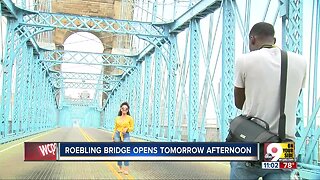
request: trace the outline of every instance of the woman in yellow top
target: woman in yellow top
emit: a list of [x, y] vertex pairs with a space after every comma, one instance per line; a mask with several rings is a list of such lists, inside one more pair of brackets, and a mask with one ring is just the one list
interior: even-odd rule
[[[132, 132], [134, 127], [134, 123], [133, 119], [130, 115], [129, 109], [129, 105], [127, 102], [123, 102], [120, 107], [120, 109], [118, 115], [115, 119], [115, 124], [114, 131], [112, 137], [112, 141], [115, 142], [130, 142], [130, 136], [129, 132]], [[129, 163], [128, 161], [124, 161], [124, 169], [123, 167], [122, 169], [123, 161], [118, 161], [119, 171], [117, 172], [122, 173], [122, 172], [126, 175], [128, 175], [128, 169]]]

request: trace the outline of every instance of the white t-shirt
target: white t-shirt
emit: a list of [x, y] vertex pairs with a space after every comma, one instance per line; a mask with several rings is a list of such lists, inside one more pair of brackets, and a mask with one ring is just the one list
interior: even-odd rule
[[[235, 67], [235, 87], [241, 88], [245, 88], [245, 100], [242, 113], [249, 116], [257, 117], [269, 123], [270, 129], [273, 133], [278, 133], [278, 126], [280, 114], [280, 84], [281, 62], [281, 52], [279, 48], [263, 48], [243, 55], [237, 59]], [[288, 51], [288, 59], [287, 80], [285, 108], [286, 120], [286, 135], [294, 139], [296, 128], [296, 108], [300, 91], [304, 86], [307, 65], [305, 60], [302, 56]]]

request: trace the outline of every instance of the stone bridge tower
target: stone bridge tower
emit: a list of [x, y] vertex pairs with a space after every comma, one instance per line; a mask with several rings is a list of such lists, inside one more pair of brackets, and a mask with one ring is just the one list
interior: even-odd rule
[[[132, 20], [133, 16], [133, 8], [132, 4], [128, 1], [116, 0], [52, 0], [52, 12], [57, 13], [62, 13], [82, 15], [101, 17], [120, 19]], [[103, 45], [104, 49], [104, 53], [122, 53], [118, 51], [121, 49], [123, 50], [130, 49], [129, 44], [129, 37], [126, 35], [116, 35], [111, 33], [99, 32], [90, 32], [100, 39]], [[56, 49], [64, 49], [63, 46], [64, 41], [71, 35], [78, 32], [74, 31], [62, 29], [56, 29], [53, 34], [54, 42]], [[105, 66], [104, 71], [105, 74], [116, 73], [112, 68], [106, 68]], [[60, 65], [54, 68], [60, 71]], [[105, 99], [106, 95], [104, 94], [102, 98]]]

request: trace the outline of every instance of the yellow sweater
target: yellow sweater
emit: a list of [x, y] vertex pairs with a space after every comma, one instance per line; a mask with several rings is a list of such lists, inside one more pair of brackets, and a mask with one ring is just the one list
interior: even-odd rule
[[123, 120], [120, 115], [115, 118], [115, 122], [114, 131], [112, 137], [113, 140], [114, 138], [114, 136], [117, 130], [118, 131], [120, 132], [121, 141], [123, 141], [123, 136], [122, 132], [124, 128], [128, 128], [127, 131], [128, 132], [132, 132], [134, 128], [134, 122], [132, 117], [128, 115], [127, 114]]

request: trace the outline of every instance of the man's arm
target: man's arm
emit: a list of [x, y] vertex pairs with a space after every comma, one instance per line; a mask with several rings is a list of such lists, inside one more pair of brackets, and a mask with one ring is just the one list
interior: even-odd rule
[[244, 104], [245, 98], [245, 88], [242, 88], [234, 87], [234, 97], [235, 105], [238, 109], [242, 110]]

